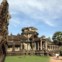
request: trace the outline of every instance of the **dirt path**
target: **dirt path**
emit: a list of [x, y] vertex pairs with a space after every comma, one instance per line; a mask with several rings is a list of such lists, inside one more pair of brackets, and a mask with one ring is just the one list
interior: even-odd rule
[[62, 62], [62, 57], [59, 57], [58, 59], [54, 57], [51, 57], [50, 60], [50, 62]]

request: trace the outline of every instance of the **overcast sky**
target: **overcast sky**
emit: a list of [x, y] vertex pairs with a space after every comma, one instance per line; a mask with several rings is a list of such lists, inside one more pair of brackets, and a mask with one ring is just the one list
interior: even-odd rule
[[[11, 33], [15, 35], [19, 33], [21, 33], [21, 29], [24, 27], [28, 27], [32, 26], [37, 28], [38, 30], [39, 36], [46, 35], [48, 37], [53, 35], [54, 33], [54, 32], [58, 31], [62, 31], [62, 0], [8, 0], [9, 6], [9, 10], [11, 17], [11, 19], [9, 21], [9, 29], [8, 30], [10, 35]], [[1, 3], [2, 0], [0, 0]]]

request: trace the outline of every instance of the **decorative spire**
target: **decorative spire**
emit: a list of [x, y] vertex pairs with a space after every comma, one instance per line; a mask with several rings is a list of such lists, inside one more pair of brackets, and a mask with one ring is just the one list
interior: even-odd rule
[[2, 4], [7, 3], [7, 0], [3, 0], [2, 3]]
[[[1, 17], [5, 17], [3, 18], [7, 17], [7, 21], [10, 17], [9, 16], [8, 6], [9, 7], [7, 0], [2, 0], [2, 2], [0, 6], [1, 10], [0, 8], [0, 13]], [[4, 14], [5, 14], [5, 15], [4, 16]]]
[[1, 4], [7, 3], [7, 0], [3, 0]]
[[3, 0], [3, 2], [7, 2], [7, 0]]
[[8, 4], [7, 0], [3, 0], [1, 4], [1, 7], [6, 6], [8, 6]]
[[7, 9], [8, 11], [8, 4], [7, 0], [3, 0], [0, 6], [1, 6], [1, 10], [0, 8], [1, 12], [2, 14], [4, 11], [4, 14]]

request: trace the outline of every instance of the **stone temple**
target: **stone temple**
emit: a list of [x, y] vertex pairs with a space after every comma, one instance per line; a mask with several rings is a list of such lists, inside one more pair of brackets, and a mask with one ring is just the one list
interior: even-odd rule
[[7, 53], [9, 55], [53, 55], [54, 53], [58, 53], [60, 49], [61, 48], [57, 45], [53, 45], [55, 44], [52, 42], [50, 41], [52, 40], [50, 40], [44, 36], [38, 37], [37, 29], [33, 27], [26, 27], [22, 28], [22, 33], [17, 35], [12, 35], [12, 34], [8, 36], [8, 40], [7, 44], [8, 42]]
[[[9, 23], [8, 22], [10, 21], [7, 21], [11, 18], [10, 17], [8, 9], [8, 5], [9, 7], [7, 0], [3, 0], [1, 4], [0, 5], [0, 56], [1, 58], [2, 56], [3, 60], [6, 55], [7, 52], [7, 55], [54, 55], [52, 54], [56, 53], [60, 51], [60, 47], [57, 45], [56, 45], [52, 42], [50, 41], [52, 40], [50, 40], [44, 36], [39, 37], [38, 34], [40, 33], [38, 33], [36, 28], [34, 27], [26, 27], [22, 28], [22, 33], [21, 33], [17, 35], [11, 35], [13, 34], [9, 35], [8, 34], [8, 27]], [[2, 62], [1, 60], [0, 62]]]

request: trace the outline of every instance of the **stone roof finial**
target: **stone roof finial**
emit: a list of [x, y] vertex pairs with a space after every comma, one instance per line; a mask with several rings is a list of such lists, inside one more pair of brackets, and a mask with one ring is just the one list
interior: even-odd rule
[[8, 0], [3, 0], [3, 2], [6, 2]]
[[3, 4], [7, 3], [7, 0], [3, 0], [1, 4]]

